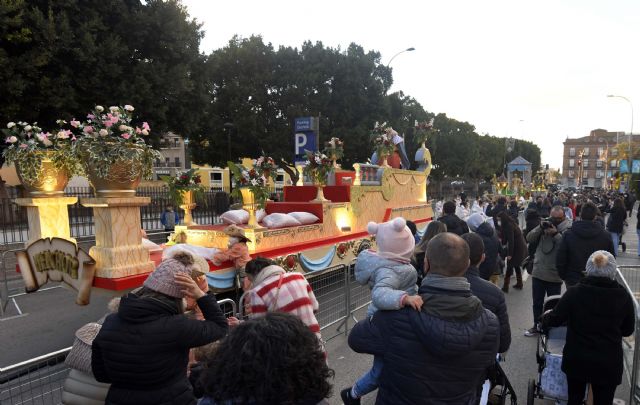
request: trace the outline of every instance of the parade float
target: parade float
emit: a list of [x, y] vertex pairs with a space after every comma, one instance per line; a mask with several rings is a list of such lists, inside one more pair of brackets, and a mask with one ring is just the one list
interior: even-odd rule
[[[342, 170], [336, 162], [342, 154], [342, 141], [331, 139], [331, 156], [310, 152], [305, 168], [297, 167], [301, 175], [298, 184], [284, 187], [283, 201], [270, 201], [263, 189], [267, 179], [277, 168], [269, 166], [274, 160], [258, 159], [248, 166], [229, 165], [234, 174], [236, 192], [241, 195], [247, 218], [237, 221], [246, 236], [250, 255], [271, 258], [288, 271], [303, 272], [311, 277], [337, 265], [351, 263], [361, 251], [375, 246], [375, 239], [366, 232], [369, 221], [382, 222], [398, 217], [414, 221], [422, 230], [434, 215], [426, 193], [431, 164], [429, 151], [424, 148], [419, 151], [418, 171], [367, 164], [353, 164], [353, 170]], [[98, 197], [81, 199], [81, 204], [94, 209], [96, 244], [87, 254], [76, 247], [67, 230], [64, 235], [49, 233], [29, 242], [18, 259], [28, 291], [35, 291], [49, 279], [65, 282], [80, 292], [76, 302], [83, 305], [89, 302], [89, 290], [104, 290], [116, 295], [140, 286], [162, 257], [162, 251], [152, 252], [143, 247], [140, 229], [140, 207], [149, 203], [148, 198], [136, 196], [131, 184], [144, 174], [151, 156], [140, 138], [129, 141], [135, 135], [146, 135], [139, 127], [134, 128], [127, 122], [112, 131], [112, 126], [93, 130], [88, 136], [105, 129], [109, 136], [122, 139], [137, 150], [129, 154], [138, 161], [127, 166], [120, 158], [109, 164], [133, 169], [122, 173], [122, 183], [93, 182]], [[203, 249], [227, 249], [230, 236], [224, 232], [228, 222], [222, 224], [177, 226], [171, 242]], [[216, 263], [209, 261], [210, 271], [207, 275], [208, 282], [215, 291], [236, 289], [236, 270], [230, 262]], [[113, 170], [107, 171], [91, 166], [90, 159], [108, 159], [114, 155], [92, 156], [84, 152], [83, 161], [86, 170], [105, 177], [113, 176]], [[268, 221], [268, 216], [294, 218], [294, 222]], [[37, 224], [37, 220], [30, 217], [30, 227]], [[181, 192], [183, 205], [188, 203], [186, 196]], [[120, 108], [117, 115], [126, 115], [127, 111]]]

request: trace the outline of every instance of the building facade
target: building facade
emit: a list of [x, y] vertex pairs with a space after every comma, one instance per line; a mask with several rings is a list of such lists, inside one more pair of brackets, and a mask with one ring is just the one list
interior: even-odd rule
[[[595, 129], [587, 136], [579, 138], [567, 138], [564, 142], [562, 174], [562, 184], [572, 187], [584, 186], [599, 188], [607, 188], [611, 183], [612, 177], [621, 170], [620, 155], [616, 144], [628, 141], [628, 136], [623, 132], [610, 132], [604, 129]], [[640, 135], [633, 135], [632, 144], [640, 139]], [[622, 162], [622, 172], [627, 171], [627, 162]]]
[[160, 142], [160, 151], [163, 157], [155, 160], [153, 170], [153, 180], [160, 180], [160, 176], [166, 175], [175, 176], [177, 172], [180, 172], [191, 167], [186, 160], [186, 147], [184, 139], [182, 137], [171, 132], [164, 134]]

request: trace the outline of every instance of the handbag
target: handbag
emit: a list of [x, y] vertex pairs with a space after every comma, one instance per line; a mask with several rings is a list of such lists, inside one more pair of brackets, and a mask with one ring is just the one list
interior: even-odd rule
[[91, 346], [93, 341], [98, 334], [101, 328], [100, 324], [92, 322], [86, 324], [77, 330], [75, 334], [75, 339], [72, 348], [67, 356], [65, 360], [65, 364], [72, 368], [92, 375], [91, 360], [92, 351]]

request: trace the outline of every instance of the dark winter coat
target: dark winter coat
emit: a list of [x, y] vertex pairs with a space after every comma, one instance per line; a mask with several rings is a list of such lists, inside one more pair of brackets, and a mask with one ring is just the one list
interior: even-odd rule
[[640, 229], [640, 209], [638, 209], [637, 214], [637, 220], [636, 229]]
[[615, 281], [606, 278], [589, 276], [581, 280], [579, 284], [567, 290], [551, 313], [544, 316], [543, 326], [557, 326], [567, 323], [567, 337], [563, 352], [562, 369], [569, 378], [584, 382], [596, 382], [603, 385], [616, 385], [621, 383], [623, 367], [622, 337], [630, 336], [634, 330], [635, 320], [634, 305], [631, 297], [625, 289]]
[[494, 229], [488, 222], [483, 223], [477, 228], [476, 233], [483, 239], [485, 259], [479, 266], [479, 274], [482, 279], [489, 280], [491, 276], [499, 271], [498, 261], [501, 250], [501, 244]]
[[624, 222], [627, 218], [627, 214], [626, 210], [622, 207], [613, 207], [609, 212], [609, 216], [607, 220], [606, 228], [609, 232], [614, 233], [622, 233], [624, 228]]
[[507, 246], [507, 250], [504, 254], [511, 257], [510, 263], [516, 267], [520, 266], [522, 262], [527, 255], [527, 245], [521, 230], [517, 225], [505, 222], [501, 224], [501, 235], [502, 243]]
[[465, 275], [471, 286], [471, 290], [472, 294], [479, 298], [484, 308], [492, 312], [498, 319], [500, 327], [500, 340], [498, 352], [503, 353], [509, 349], [511, 341], [511, 332], [506, 304], [504, 294], [499, 287], [492, 283], [481, 278], [477, 267], [470, 267], [467, 271]]
[[493, 217], [494, 219], [502, 212], [507, 210], [506, 204], [498, 203], [492, 208], [487, 210], [486, 216], [487, 215], [489, 217]]
[[518, 222], [519, 218], [519, 209], [517, 205], [510, 205], [507, 211], [509, 215], [517, 224]]
[[228, 330], [227, 322], [213, 294], [208, 294], [196, 301], [205, 318], [205, 321], [190, 319], [179, 313], [176, 307], [160, 300], [147, 297], [141, 298], [134, 294], [129, 294], [121, 299], [118, 313], [108, 316], [92, 345], [92, 369], [97, 381], [112, 383], [107, 398], [107, 403], [121, 405], [131, 404], [142, 405], [189, 405], [197, 403], [187, 376], [188, 353], [190, 348], [205, 345], [223, 337]]
[[583, 277], [587, 260], [592, 253], [598, 250], [605, 250], [614, 255], [614, 248], [612, 239], [610, 233], [602, 228], [597, 222], [580, 220], [573, 222], [571, 229], [564, 233], [557, 252], [556, 261], [556, 267], [561, 279], [569, 286], [571, 286], [579, 282]]
[[350, 333], [348, 343], [353, 350], [360, 353], [367, 353], [384, 357], [384, 365], [380, 376], [376, 404], [381, 405], [440, 405], [449, 404], [464, 405], [477, 403], [478, 388], [487, 375], [487, 369], [494, 364], [499, 342], [499, 324], [495, 315], [482, 307], [480, 300], [468, 291], [453, 291], [437, 289], [422, 285], [419, 292], [425, 302], [420, 312], [410, 308], [391, 311], [379, 311], [373, 316], [357, 323]]
[[447, 231], [460, 235], [464, 234], [469, 232], [469, 228], [465, 221], [464, 221], [454, 214], [450, 214], [439, 217], [437, 221], [444, 223], [447, 227]]

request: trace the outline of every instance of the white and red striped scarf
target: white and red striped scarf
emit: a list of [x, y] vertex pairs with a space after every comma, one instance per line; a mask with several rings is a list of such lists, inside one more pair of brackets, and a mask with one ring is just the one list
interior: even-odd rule
[[[285, 312], [297, 316], [313, 332], [320, 338], [320, 327], [315, 316], [319, 306], [311, 287], [303, 275], [295, 272], [287, 273], [280, 267], [278, 272], [273, 266], [268, 266], [260, 272], [266, 272], [264, 277], [257, 277], [254, 281], [259, 283], [254, 285], [249, 295], [251, 311], [252, 316], [260, 316], [265, 314], [269, 311], [276, 312]], [[282, 275], [282, 281], [280, 284], [280, 275]], [[281, 285], [278, 293], [278, 284]]]

